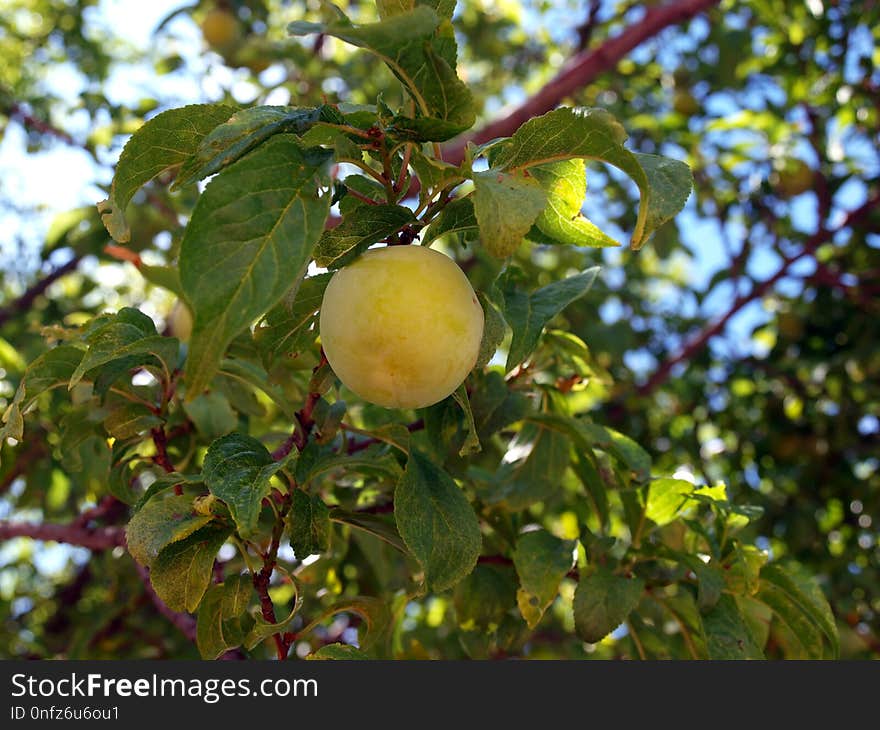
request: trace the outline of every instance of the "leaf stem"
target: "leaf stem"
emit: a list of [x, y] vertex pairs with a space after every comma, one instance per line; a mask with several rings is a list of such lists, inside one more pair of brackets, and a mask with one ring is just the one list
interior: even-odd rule
[[402, 190], [408, 169], [413, 147], [412, 143], [406, 143], [401, 168], [397, 179], [392, 187], [395, 192], [399, 194]]
[[231, 540], [240, 553], [247, 568], [252, 574], [256, 572], [256, 568], [251, 561], [249, 553], [245, 544], [236, 535], [232, 535]]
[[380, 202], [373, 199], [365, 195], [350, 187], [347, 187], [347, 191], [346, 194], [349, 194], [366, 204], [374, 206], [376, 205], [380, 205]]
[[354, 165], [373, 178], [385, 187], [386, 181], [382, 175], [367, 164], [354, 158], [345, 157], [341, 157], [337, 159], [341, 163], [346, 163]]
[[626, 621], [625, 624], [636, 648], [638, 655], [641, 660], [646, 660], [646, 655], [642, 644], [637, 634], [631, 621]]
[[683, 640], [692, 659], [697, 660], [699, 659], [692, 637], [683, 620], [677, 612], [673, 610], [665, 600], [651, 593], [651, 597], [671, 614], [678, 624], [681, 631]]

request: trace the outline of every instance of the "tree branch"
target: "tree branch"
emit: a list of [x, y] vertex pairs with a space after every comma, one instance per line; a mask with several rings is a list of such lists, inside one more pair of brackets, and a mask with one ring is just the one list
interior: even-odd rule
[[730, 319], [747, 305], [765, 295], [780, 280], [787, 276], [792, 264], [815, 252], [818, 247], [836, 234], [864, 218], [880, 204], [880, 195], [875, 195], [859, 207], [848, 213], [841, 224], [835, 229], [830, 231], [822, 227], [806, 241], [801, 251], [784, 259], [782, 264], [772, 276], [754, 285], [750, 291], [737, 297], [725, 314], [706, 327], [675, 355], [665, 360], [644, 384], [637, 387], [636, 391], [641, 397], [650, 394], [668, 379], [674, 367], [680, 363], [689, 361], [706, 346], [711, 339], [723, 331]]
[[9, 117], [18, 121], [28, 130], [36, 131], [41, 134], [46, 134], [57, 138], [70, 145], [74, 145], [78, 146], [76, 141], [66, 132], [55, 127], [49, 123], [36, 117], [24, 108], [22, 104], [14, 102], [6, 110]]
[[70, 261], [55, 269], [40, 280], [36, 282], [20, 296], [0, 311], [0, 327], [9, 320], [28, 310], [36, 298], [43, 294], [48, 287], [56, 281], [76, 269], [82, 259], [82, 255], [75, 255]]
[[611, 69], [632, 50], [667, 27], [688, 20], [706, 9], [719, 4], [720, 0], [681, 0], [667, 5], [648, 9], [643, 19], [614, 37], [607, 40], [595, 50], [585, 51], [574, 56], [565, 67], [536, 94], [518, 107], [474, 133], [444, 146], [443, 155], [447, 162], [458, 165], [463, 159], [467, 142], [482, 143], [498, 137], [509, 136], [525, 122], [531, 118], [554, 109], [565, 98], [590, 83], [603, 73]]
[[0, 495], [4, 494], [18, 478], [24, 476], [32, 464], [47, 454], [47, 450], [42, 441], [38, 440], [30, 440], [28, 448], [22, 452], [17, 453], [15, 461], [9, 470], [0, 480]]
[[14, 522], [0, 521], [0, 541], [20, 537], [28, 537], [39, 540], [60, 542], [87, 548], [91, 550], [105, 550], [125, 545], [124, 529], [120, 527], [104, 527], [90, 528], [74, 524], [68, 525], [45, 523]]
[[[301, 452], [304, 448], [314, 425], [314, 420], [312, 415], [314, 408], [321, 397], [320, 393], [312, 391], [307, 394], [303, 408], [296, 413], [294, 428], [291, 434], [272, 454], [273, 460], [278, 461], [288, 456], [294, 446]], [[321, 367], [328, 363], [323, 349], [321, 349], [319, 362], [313, 369], [313, 374], [317, 374]]]
[[[263, 556], [263, 566], [260, 571], [252, 574], [252, 581], [259, 598], [263, 617], [268, 623], [273, 624], [278, 623], [269, 591], [271, 577], [277, 562], [277, 555], [284, 526], [284, 519], [291, 506], [291, 495], [287, 494], [274, 526], [270, 545], [267, 551]], [[290, 642], [285, 634], [275, 633], [273, 637], [279, 661], [286, 659], [290, 648]]]

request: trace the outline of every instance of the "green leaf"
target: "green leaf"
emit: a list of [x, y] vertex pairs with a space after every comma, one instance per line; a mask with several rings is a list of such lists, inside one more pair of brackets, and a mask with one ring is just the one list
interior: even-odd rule
[[214, 585], [207, 590], [199, 607], [197, 620], [196, 637], [196, 644], [200, 654], [203, 659], [211, 660], [215, 659], [234, 646], [224, 635], [222, 608], [224, 586]]
[[506, 321], [499, 311], [484, 293], [478, 292], [478, 298], [484, 311], [484, 328], [480, 348], [475, 366], [475, 370], [481, 370], [491, 361], [504, 338], [507, 328]]
[[636, 155], [623, 147], [627, 136], [625, 130], [613, 116], [604, 110], [587, 108], [560, 108], [525, 122], [501, 149], [494, 162], [495, 166], [513, 171], [573, 158], [597, 159], [617, 167], [627, 174], [639, 187], [641, 199], [636, 223], [632, 236], [631, 244], [634, 249], [640, 248], [656, 228], [683, 208], [692, 188], [692, 175], [686, 164], [671, 159]]
[[416, 5], [416, 0], [376, 0], [376, 6], [380, 18], [385, 19], [393, 16], [412, 11]]
[[171, 610], [194, 612], [198, 607], [211, 581], [214, 561], [218, 551], [232, 532], [228, 526], [208, 525], [183, 539], [172, 543], [161, 550], [153, 562], [150, 571], [150, 580], [157, 594]]
[[538, 343], [542, 331], [545, 325], [574, 301], [584, 296], [592, 286], [599, 271], [598, 267], [592, 267], [579, 274], [555, 281], [529, 294], [507, 286], [504, 292], [505, 309], [504, 316], [513, 333], [506, 365], [508, 373], [516, 365], [524, 361], [534, 350]]
[[19, 387], [15, 396], [4, 411], [2, 418], [2, 427], [0, 427], [0, 453], [8, 438], [12, 438], [18, 441], [23, 440], [24, 423], [20, 405], [25, 393], [24, 389]]
[[483, 631], [494, 631], [503, 620], [516, 601], [516, 585], [510, 569], [504, 566], [479, 564], [469, 575], [456, 585], [453, 599], [459, 626], [466, 631], [477, 629]]
[[332, 274], [327, 273], [305, 278], [299, 286], [289, 292], [279, 304], [267, 313], [260, 326], [255, 329], [254, 338], [264, 364], [269, 368], [278, 358], [294, 356], [311, 345], [316, 334], [312, 328], [322, 301], [324, 292]]
[[226, 121], [216, 127], [203, 138], [195, 155], [191, 157], [181, 169], [173, 186], [172, 190], [217, 173], [261, 144], [274, 135], [289, 132], [300, 134], [305, 131], [321, 118], [321, 109], [278, 106], [256, 106], [236, 112]]
[[833, 614], [823, 593], [816, 580], [798, 563], [790, 562], [783, 565], [771, 563], [764, 566], [760, 574], [760, 589], [756, 595], [757, 599], [772, 609], [775, 617], [787, 627], [802, 646], [803, 653], [811, 659], [836, 658], [839, 653], [839, 640]]
[[451, 23], [429, 7], [419, 6], [410, 11], [394, 15], [376, 23], [354, 25], [340, 13], [334, 21], [326, 24], [295, 22], [288, 25], [288, 32], [293, 35], [324, 33], [370, 51], [381, 58], [402, 83], [416, 104], [418, 117], [414, 119], [397, 116], [389, 131], [406, 138], [437, 141], [448, 139], [470, 127], [476, 118], [469, 89], [455, 75], [455, 42]]
[[159, 499], [152, 499], [136, 512], [126, 527], [126, 541], [128, 549], [133, 558], [142, 565], [149, 567], [164, 547], [189, 536], [212, 521], [213, 516], [200, 514], [194, 510], [192, 496], [175, 495]]
[[366, 653], [355, 647], [347, 644], [334, 643], [323, 646], [313, 653], [306, 656], [306, 660], [366, 660], [370, 658]]
[[366, 430], [358, 430], [358, 433], [366, 437], [386, 443], [403, 453], [408, 454], [411, 440], [411, 434], [408, 428], [404, 425], [400, 423], [389, 423]]
[[[418, 87], [426, 106], [417, 105], [424, 116], [418, 115], [414, 118], [401, 115], [395, 117], [387, 131], [399, 138], [417, 141], [445, 141], [470, 128], [476, 120], [473, 98], [469, 89], [458, 77], [454, 68], [456, 55], [454, 34], [450, 23], [446, 21], [440, 28], [440, 33], [446, 35], [446, 40], [429, 44], [410, 43], [405, 50], [405, 68]], [[443, 53], [443, 49], [452, 49], [447, 53]]]
[[471, 397], [471, 405], [478, 434], [484, 439], [489, 439], [492, 435], [523, 418], [530, 408], [529, 400], [523, 393], [509, 390], [502, 374], [493, 370], [480, 375]]
[[668, 556], [686, 566], [696, 576], [698, 583], [698, 603], [700, 610], [705, 611], [716, 605], [725, 587], [725, 576], [717, 563], [713, 561], [706, 563], [699, 556], [667, 549], [663, 552], [668, 554]]
[[547, 195], [537, 180], [519, 173], [509, 173], [491, 169], [473, 174], [474, 186], [473, 204], [482, 243], [489, 253], [498, 258], [505, 258], [514, 253], [547, 204]]
[[560, 493], [563, 477], [570, 461], [570, 443], [566, 435], [540, 424], [525, 424], [510, 445], [505, 459], [497, 471], [490, 492], [484, 496], [489, 503], [501, 503], [511, 511], [522, 510], [535, 503], [546, 500]]
[[420, 185], [420, 203], [425, 203], [439, 192], [446, 188], [450, 188], [465, 180], [465, 174], [460, 166], [454, 165], [424, 154], [418, 150], [414, 150], [411, 156], [410, 163], [419, 179]]
[[478, 231], [479, 227], [474, 209], [474, 203], [470, 196], [454, 200], [446, 205], [423, 233], [421, 239], [423, 246], [428, 244], [444, 235]]
[[123, 360], [124, 371], [137, 364], [160, 364], [168, 377], [177, 362], [179, 344], [177, 339], [158, 335], [152, 319], [135, 308], [125, 307], [107, 321], [88, 333], [85, 339], [88, 345], [87, 352], [69, 378], [68, 388], [73, 389], [82, 379], [86, 373], [104, 365]]
[[281, 620], [275, 623], [270, 623], [259, 613], [253, 614], [255, 620], [254, 624], [244, 639], [244, 644], [247, 649], [252, 649], [268, 637], [279, 633], [285, 631], [300, 609], [302, 602], [302, 598], [297, 589], [297, 593], [293, 607], [288, 615]]
[[463, 382], [451, 396], [461, 408], [465, 417], [465, 428], [466, 436], [458, 455], [464, 457], [481, 451], [481, 447], [474, 420], [466, 388]]
[[103, 424], [107, 432], [116, 439], [124, 440], [138, 436], [154, 427], [162, 424], [162, 420], [149, 408], [144, 404], [132, 402], [126, 400], [116, 405], [105, 418]]
[[132, 510], [133, 514], [138, 512], [143, 506], [157, 494], [169, 488], [179, 484], [202, 484], [202, 479], [200, 474], [184, 474], [176, 472], [162, 474], [155, 479], [137, 501]]
[[692, 502], [690, 495], [696, 488], [694, 484], [685, 480], [670, 478], [653, 479], [649, 487], [645, 511], [645, 515], [659, 526], [663, 526], [677, 519]]
[[124, 216], [126, 207], [136, 191], [146, 183], [161, 174], [183, 164], [195, 153], [203, 137], [218, 125], [226, 121], [236, 111], [233, 107], [217, 104], [200, 104], [186, 106], [161, 113], [143, 125], [129, 140], [122, 151], [115, 173], [109, 198], [97, 204], [98, 210], [109, 233], [117, 241], [123, 243], [130, 241], [130, 230]]
[[760, 574], [761, 570], [768, 560], [768, 555], [757, 547], [749, 545], [745, 545], [735, 542], [733, 552], [725, 558], [725, 581], [729, 590], [736, 594], [748, 596], [754, 595], [760, 587]]
[[773, 612], [770, 608], [756, 599], [749, 596], [735, 595], [735, 599], [739, 610], [749, 628], [757, 646], [763, 650], [766, 646], [770, 635], [771, 624], [779, 625], [773, 622]]
[[191, 400], [208, 386], [230, 342], [283, 296], [303, 276], [328, 215], [330, 195], [318, 195], [318, 186], [328, 186], [327, 164], [331, 154], [318, 149], [303, 150], [294, 135], [280, 133], [247, 156], [227, 168], [210, 182], [198, 202], [182, 239], [180, 258], [181, 282], [194, 312], [195, 321], [186, 368], [187, 395]]
[[528, 171], [539, 183], [546, 193], [547, 205], [535, 221], [535, 225], [540, 232], [556, 242], [577, 246], [600, 247], [620, 246], [620, 244], [606, 234], [580, 213], [586, 194], [586, 166], [583, 159], [577, 158], [531, 167]]
[[717, 660], [746, 659], [763, 659], [764, 655], [753, 634], [748, 623], [744, 618], [735, 599], [731, 595], [724, 594], [712, 610], [702, 616], [709, 658]]
[[429, 589], [438, 592], [453, 586], [470, 572], [475, 565], [481, 549], [482, 539], [478, 520], [469, 502], [451, 477], [417, 450], [412, 450], [403, 476], [394, 493], [395, 519], [400, 534], [410, 551], [417, 559], [425, 571], [425, 580]]
[[536, 530], [520, 536], [517, 540], [513, 560], [520, 582], [520, 587], [517, 592], [517, 603], [523, 618], [527, 621], [529, 628], [534, 629], [558, 594], [559, 584], [571, 568], [573, 563], [574, 541], [562, 540], [544, 530]]
[[315, 251], [315, 261], [318, 266], [332, 268], [337, 267], [345, 256], [351, 252], [358, 254], [370, 246], [399, 231], [406, 225], [416, 221], [413, 212], [408, 208], [396, 205], [370, 205], [364, 204], [357, 207], [351, 215], [345, 216], [340, 224], [322, 234]]
[[287, 518], [290, 535], [290, 543], [298, 560], [302, 560], [310, 555], [323, 553], [329, 549], [330, 537], [330, 511], [318, 495], [310, 495], [296, 488], [293, 492], [291, 509]]
[[228, 507], [242, 537], [249, 538], [255, 531], [258, 523], [262, 500], [270, 492], [270, 479], [282, 466], [282, 462], [275, 462], [261, 442], [254, 438], [240, 433], [233, 433], [214, 441], [208, 448], [203, 465], [203, 478], [211, 493], [223, 501]]
[[605, 637], [626, 620], [641, 598], [644, 588], [644, 582], [638, 578], [631, 579], [616, 575], [601, 567], [597, 572], [580, 580], [574, 596], [574, 617], [577, 633], [587, 642], [596, 643]]
[[211, 586], [205, 594], [198, 611], [196, 644], [203, 659], [215, 659], [225, 652], [241, 645], [253, 626], [254, 620], [248, 613], [248, 607], [254, 592], [251, 579], [244, 575], [235, 575], [227, 578], [222, 585]]
[[334, 126], [327, 124], [317, 123], [299, 137], [304, 147], [314, 147], [319, 146], [327, 148], [333, 151], [335, 157], [338, 162], [352, 161], [359, 162], [363, 161], [363, 153], [358, 144], [352, 137]]
[[594, 462], [593, 455], [577, 454], [572, 463], [573, 471], [586, 490], [601, 525], [607, 529], [610, 515], [608, 498], [606, 486]]
[[408, 553], [407, 548], [400, 536], [393, 522], [386, 519], [381, 516], [367, 513], [348, 512], [339, 508], [333, 508], [330, 513], [330, 520], [368, 533], [387, 543], [404, 554]]
[[678, 590], [675, 595], [658, 597], [655, 593], [651, 597], [655, 600], [667, 611], [678, 624], [689, 657], [695, 659], [707, 659], [708, 655], [702, 618], [696, 602], [691, 592], [684, 590]]
[[195, 426], [200, 435], [207, 440], [211, 441], [229, 433], [237, 426], [238, 416], [232, 408], [226, 396], [216, 391], [211, 391], [183, 404], [184, 411]]
[[645, 226], [646, 235], [642, 240], [646, 241], [649, 235], [674, 217], [683, 207], [693, 188], [693, 176], [688, 166], [680, 161], [658, 155], [635, 153], [636, 158], [647, 176], [651, 192]]
[[29, 405], [39, 395], [49, 389], [68, 383], [84, 356], [83, 349], [70, 345], [59, 345], [41, 355], [30, 364], [22, 380], [28, 399], [25, 403]]
[[[220, 375], [246, 386], [246, 392], [252, 393], [251, 388], [259, 389], [268, 396], [285, 416], [288, 420], [294, 418], [295, 406], [280, 386], [270, 383], [268, 373], [259, 363], [243, 358], [224, 358], [220, 365]], [[225, 392], [229, 398], [235, 391], [227, 388]], [[235, 405], [241, 410], [246, 410], [239, 404]]]
[[633, 477], [639, 481], [645, 481], [650, 477], [650, 473], [652, 461], [650, 455], [637, 443], [630, 438], [610, 428], [578, 419], [580, 427], [592, 444], [600, 448], [630, 470]]
[[141, 262], [138, 268], [139, 273], [151, 284], [165, 289], [171, 292], [181, 299], [185, 299], [182, 287], [180, 283], [179, 271], [176, 266], [153, 266]]
[[366, 629], [365, 633], [358, 638], [361, 649], [368, 650], [386, 636], [392, 618], [390, 613], [388, 604], [383, 600], [377, 598], [365, 596], [356, 596], [341, 601], [330, 607], [300, 631], [297, 635], [304, 636], [329, 618], [340, 613], [354, 613], [362, 618]]

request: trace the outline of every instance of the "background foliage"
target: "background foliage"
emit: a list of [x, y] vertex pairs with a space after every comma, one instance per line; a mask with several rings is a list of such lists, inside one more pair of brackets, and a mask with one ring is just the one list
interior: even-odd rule
[[[317, 262], [338, 267], [350, 253], [411, 223], [400, 206], [363, 203], [388, 193], [346, 165], [332, 170], [338, 227], [323, 235], [302, 223], [331, 204], [304, 192], [306, 184], [332, 185], [324, 159], [357, 157], [358, 135], [333, 134], [334, 108], [356, 127], [380, 94], [392, 116], [406, 99], [397, 78], [379, 61], [332, 36], [394, 52], [403, 68], [424, 46], [399, 48], [400, 32], [356, 35], [320, 9], [300, 2], [234, 2], [181, 6], [139, 47], [107, 22], [106, 9], [87, 1], [13, 0], [0, 19], [0, 147], [25, 167], [88, 159], [92, 176], [73, 210], [60, 212], [54, 200], [28, 201], [8, 173], [0, 179], [3, 206], [0, 404], [5, 412], [0, 460], [0, 644], [11, 657], [317, 656], [322, 657], [874, 657], [878, 651], [878, 350], [878, 15], [875, 4], [814, 0], [682, 1], [666, 4], [460, 1], [453, 19], [459, 74], [473, 95], [446, 78], [459, 98], [419, 86], [431, 123], [396, 120], [397, 132], [445, 141], [475, 121], [476, 143], [513, 135], [521, 123], [558, 105], [607, 109], [628, 131], [627, 150], [687, 161], [696, 184], [685, 210], [637, 251], [607, 245], [638, 232], [638, 189], [614, 169], [590, 161], [584, 213], [601, 231], [579, 220], [584, 166], [578, 158], [528, 178], [553, 189], [562, 215], [535, 223], [490, 214], [501, 180], [476, 174], [474, 204], [455, 202], [424, 232], [461, 263], [479, 292], [501, 349], [456, 397], [414, 414], [369, 407], [339, 390], [309, 329], [327, 277], [311, 276], [250, 334], [238, 334], [291, 287], [313, 256], [300, 245], [276, 251], [289, 269], [266, 266], [259, 301], [239, 306], [191, 240], [226, 240], [213, 212], [244, 190], [285, 188], [303, 207], [284, 241], [318, 239]], [[186, 151], [241, 107], [280, 107], [236, 117], [220, 131], [219, 149], [247, 155], [200, 195], [195, 181], [226, 167], [228, 161]], [[142, 179], [110, 181], [124, 143], [138, 128], [147, 158], [162, 143], [161, 164]], [[170, 313], [182, 286], [198, 312], [191, 345], [179, 346]], [[443, 190], [459, 173], [430, 161], [430, 145], [410, 158], [416, 175]], [[514, 170], [535, 149], [512, 144], [483, 151], [493, 166]], [[378, 20], [372, 2], [339, 4], [357, 24]], [[426, 28], [434, 53], [450, 59], [448, 26]], [[238, 321], [206, 326], [199, 316], [220, 306]], [[527, 211], [535, 186], [516, 178], [518, 209]], [[225, 35], [208, 23], [220, 11], [237, 19]], [[561, 146], [572, 157], [584, 136], [576, 126]], [[459, 163], [465, 148], [448, 140], [443, 159]], [[289, 139], [309, 134], [311, 153]], [[378, 3], [389, 17], [401, 3]]]

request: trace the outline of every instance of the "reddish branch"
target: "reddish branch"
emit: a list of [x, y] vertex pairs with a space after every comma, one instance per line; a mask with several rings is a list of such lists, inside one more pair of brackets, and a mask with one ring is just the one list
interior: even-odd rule
[[4, 494], [19, 477], [23, 476], [33, 463], [43, 457], [47, 452], [43, 442], [39, 440], [33, 440], [25, 451], [18, 453], [15, 462], [10, 469], [0, 480], [0, 495]]
[[117, 527], [99, 527], [91, 528], [74, 524], [66, 525], [46, 523], [12, 522], [0, 521], [0, 541], [20, 537], [29, 537], [37, 540], [52, 541], [74, 545], [94, 550], [105, 550], [125, 545], [124, 529]]
[[0, 311], [0, 327], [9, 320], [27, 311], [38, 297], [43, 294], [48, 287], [56, 281], [77, 268], [83, 256], [75, 255], [70, 261], [55, 269], [30, 287], [20, 296]]
[[107, 523], [112, 523], [126, 512], [126, 505], [111, 495], [107, 495], [95, 506], [85, 510], [76, 518], [72, 524], [78, 527], [88, 527], [91, 522], [101, 520]]
[[[277, 555], [284, 526], [284, 519], [290, 508], [290, 494], [286, 496], [273, 529], [270, 546], [263, 557], [263, 565], [260, 571], [253, 574], [252, 581], [260, 601], [262, 617], [269, 623], [273, 624], [277, 623], [274, 607], [268, 591], [272, 574], [277, 562]], [[283, 660], [287, 657], [291, 643], [287, 634], [277, 633], [272, 636], [275, 643], [278, 659]]]
[[538, 93], [503, 117], [489, 124], [474, 134], [463, 137], [444, 147], [443, 156], [446, 161], [458, 165], [463, 159], [467, 142], [482, 143], [498, 137], [509, 136], [525, 122], [531, 118], [554, 109], [567, 97], [590, 83], [603, 73], [613, 68], [635, 48], [667, 27], [690, 19], [705, 10], [719, 4], [720, 0], [681, 0], [675, 3], [647, 9], [643, 19], [606, 41], [596, 49], [582, 52], [573, 57], [554, 78], [544, 85]]
[[[295, 414], [296, 420], [292, 434], [272, 454], [273, 459], [278, 461], [288, 456], [294, 446], [300, 451], [304, 448], [315, 422], [312, 415], [314, 408], [321, 397], [321, 393], [311, 392], [307, 396], [303, 408]], [[314, 375], [328, 362], [322, 348], [318, 364], [312, 370]]]
[[769, 292], [779, 281], [788, 275], [791, 267], [794, 263], [812, 254], [822, 244], [831, 238], [838, 232], [858, 223], [880, 204], [880, 194], [867, 200], [864, 204], [850, 212], [835, 230], [830, 231], [822, 227], [807, 240], [799, 252], [785, 258], [777, 271], [767, 279], [755, 284], [749, 292], [738, 296], [726, 312], [692, 339], [681, 351], [664, 361], [646, 382], [637, 388], [638, 394], [642, 396], [650, 394], [667, 380], [676, 365], [690, 360], [705, 347], [712, 338], [721, 333], [732, 318], [748, 304], [759, 299]]
[[49, 123], [36, 117], [24, 108], [22, 104], [15, 102], [8, 108], [7, 112], [10, 118], [18, 120], [26, 129], [49, 135], [57, 138], [70, 145], [76, 145], [75, 140], [66, 132], [55, 127]]

